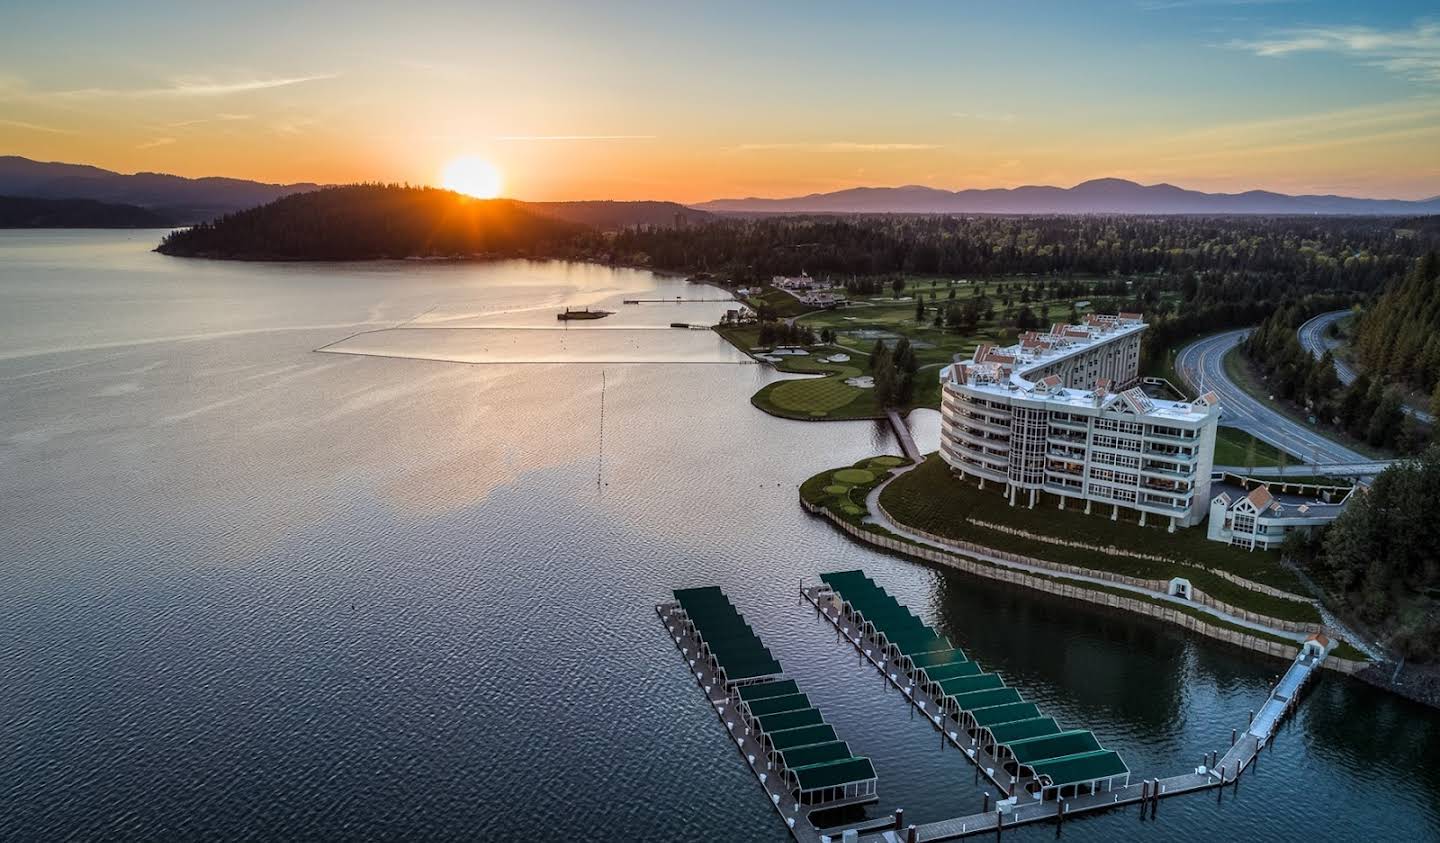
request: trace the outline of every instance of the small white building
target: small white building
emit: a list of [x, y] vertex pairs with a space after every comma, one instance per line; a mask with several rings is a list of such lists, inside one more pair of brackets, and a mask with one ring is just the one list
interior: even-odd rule
[[[1270, 550], [1279, 548], [1287, 535], [1298, 530], [1310, 530], [1331, 522], [1341, 514], [1350, 499], [1362, 485], [1349, 489], [1331, 488], [1328, 500], [1323, 494], [1309, 495], [1277, 493], [1270, 486], [1260, 485], [1248, 490], [1231, 482], [1214, 482], [1211, 488], [1219, 491], [1211, 500], [1207, 532], [1208, 539], [1250, 549]], [[1306, 487], [1320, 492], [1322, 487]]]

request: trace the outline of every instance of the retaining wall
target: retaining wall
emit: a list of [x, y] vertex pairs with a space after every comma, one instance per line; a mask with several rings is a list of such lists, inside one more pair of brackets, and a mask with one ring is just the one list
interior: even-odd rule
[[[1142, 600], [1055, 581], [1047, 577], [974, 560], [948, 552], [865, 530], [840, 518], [824, 508], [800, 499], [807, 512], [827, 519], [836, 527], [859, 541], [897, 553], [918, 558], [993, 580], [1008, 582], [1074, 599], [1128, 611], [1173, 623], [1200, 634], [1288, 661], [1293, 660], [1299, 644], [1284, 644], [1251, 634], [1209, 623], [1203, 619], [1176, 609]], [[1133, 579], [1107, 573], [1051, 563], [1043, 566], [1059, 573], [1072, 572], [1117, 582], [1126, 582]], [[1347, 660], [1331, 655], [1322, 663], [1323, 667], [1349, 674], [1363, 669], [1369, 663]], [[964, 542], [978, 552], [1033, 564], [1029, 559]], [[1135, 582], [1159, 582], [1162, 594], [1168, 586], [1168, 581], [1135, 580]]]

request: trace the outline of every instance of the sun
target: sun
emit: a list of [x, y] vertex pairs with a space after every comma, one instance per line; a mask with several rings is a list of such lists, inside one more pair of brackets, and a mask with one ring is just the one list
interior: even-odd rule
[[503, 180], [500, 171], [489, 161], [476, 157], [467, 156], [454, 159], [445, 166], [442, 176], [442, 183], [445, 188], [475, 197], [488, 199], [498, 197], [503, 190]]

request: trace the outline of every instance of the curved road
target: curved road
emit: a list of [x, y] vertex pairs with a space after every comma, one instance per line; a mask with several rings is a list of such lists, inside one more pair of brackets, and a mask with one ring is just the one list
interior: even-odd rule
[[[1318, 360], [1327, 349], [1334, 349], [1340, 343], [1325, 336], [1327, 329], [1342, 318], [1350, 314], [1350, 310], [1340, 310], [1321, 314], [1309, 320], [1298, 329], [1299, 340], [1304, 348]], [[1337, 375], [1341, 383], [1348, 386], [1356, 379], [1357, 373], [1352, 367], [1336, 356], [1334, 360]], [[1413, 415], [1417, 420], [1427, 424], [1434, 423], [1433, 415], [1406, 405], [1402, 408], [1405, 413]]]
[[[1352, 312], [1348, 310], [1341, 310], [1321, 314], [1305, 322], [1298, 330], [1298, 336], [1302, 346], [1317, 359], [1321, 358], [1326, 350], [1332, 350], [1339, 345], [1339, 341], [1331, 339], [1325, 335], [1329, 327]], [[1337, 357], [1334, 359], [1337, 375], [1341, 383], [1348, 386], [1356, 379], [1357, 375], [1353, 368]]]
[[[1177, 373], [1195, 392], [1215, 391], [1223, 408], [1222, 423], [1249, 432], [1257, 438], [1297, 456], [1305, 462], [1313, 464], [1342, 463], [1374, 463], [1372, 459], [1349, 449], [1288, 418], [1278, 411], [1251, 397], [1228, 379], [1222, 360], [1251, 330], [1247, 328], [1230, 331], [1196, 341], [1184, 347], [1177, 356], [1175, 366]], [[1377, 463], [1377, 471], [1385, 464]]]

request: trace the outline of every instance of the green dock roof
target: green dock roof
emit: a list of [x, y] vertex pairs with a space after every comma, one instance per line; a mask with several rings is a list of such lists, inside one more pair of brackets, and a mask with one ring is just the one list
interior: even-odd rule
[[1031, 765], [1037, 775], [1046, 777], [1052, 786], [1058, 786], [1091, 782], [1128, 774], [1128, 769], [1115, 751], [1099, 750], [1068, 756], [1044, 760]]
[[970, 712], [971, 716], [979, 727], [992, 726], [1022, 720], [1032, 719], [1040, 716], [1038, 708], [1035, 704], [1026, 702], [1013, 703], [975, 709]]
[[815, 744], [834, 742], [838, 738], [829, 723], [768, 732], [766, 736], [775, 750], [783, 750]]
[[1097, 751], [1103, 749], [1091, 732], [1083, 730], [1070, 730], [1051, 735], [1035, 737], [1011, 742], [1007, 745], [1014, 758], [1021, 763], [1033, 766], [1032, 762], [1036, 762]]
[[673, 590], [673, 594], [694, 625], [699, 635], [731, 682], [751, 678], [779, 674], [782, 668], [719, 588], [712, 587]]
[[792, 680], [777, 680], [773, 681], [741, 685], [737, 689], [742, 700], [750, 701], [775, 696], [790, 695], [798, 692], [798, 685]]
[[873, 766], [867, 757], [854, 757], [846, 759], [827, 762], [790, 769], [790, 773], [795, 777], [802, 791], [842, 786], [849, 783], [866, 781], [877, 778]]
[[1028, 719], [1016, 721], [995, 726], [990, 728], [990, 733], [997, 744], [1005, 744], [1030, 738], [1055, 734], [1061, 731], [1057, 723], [1053, 717], [1037, 717]]
[[[911, 662], [917, 667], [923, 667], [927, 669], [927, 674], [934, 675], [930, 668], [948, 665], [971, 664], [962, 650], [955, 648], [947, 650], [938, 650], [910, 655]], [[979, 666], [975, 665], [975, 672], [979, 672]]]
[[756, 718], [760, 730], [767, 733], [809, 726], [824, 724], [824, 718], [818, 709], [812, 707], [803, 709], [775, 713]]
[[830, 742], [792, 748], [779, 753], [782, 766], [789, 767], [798, 767], [850, 758], [852, 754], [846, 742], [837, 740]]
[[924, 666], [925, 675], [932, 681], [939, 682], [951, 679], [970, 677], [983, 673], [983, 670], [978, 663], [969, 661], [962, 661], [934, 666]]
[[992, 673], [980, 673], [975, 675], [959, 677], [943, 680], [939, 684], [943, 693], [950, 696], [1005, 687], [1003, 681], [999, 675]]
[[811, 704], [807, 695], [803, 693], [796, 693], [787, 695], [773, 696], [755, 700], [744, 700], [752, 715], [758, 717], [788, 711], [811, 708]]
[[1022, 702], [1019, 692], [1013, 688], [1007, 687], [993, 688], [948, 696], [962, 709], [966, 711], [1000, 705]]

